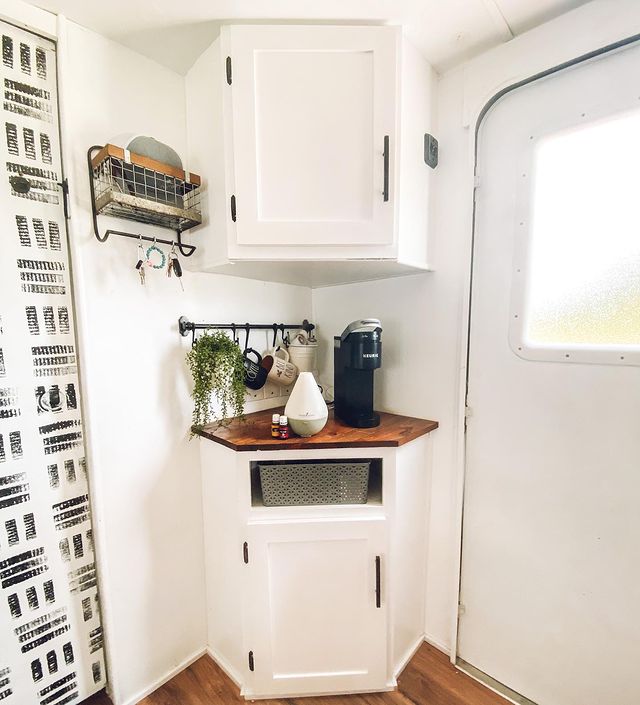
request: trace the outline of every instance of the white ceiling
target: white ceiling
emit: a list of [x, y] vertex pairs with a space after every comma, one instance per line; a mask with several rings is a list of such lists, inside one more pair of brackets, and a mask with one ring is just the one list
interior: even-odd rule
[[231, 22], [284, 22], [387, 23], [404, 25], [406, 33], [436, 69], [442, 71], [584, 3], [588, 0], [182, 0], [27, 0], [32, 4], [73, 20], [135, 50], [180, 73], [185, 73], [199, 55], [218, 34], [220, 24]]

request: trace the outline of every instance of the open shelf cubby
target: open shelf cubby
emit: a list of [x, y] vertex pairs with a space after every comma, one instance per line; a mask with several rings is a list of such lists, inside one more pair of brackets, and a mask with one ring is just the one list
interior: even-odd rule
[[[382, 502], [382, 458], [342, 459], [328, 459], [264, 461], [260, 460], [250, 462], [251, 486], [251, 507], [264, 507], [269, 508], [311, 506], [363, 506], [367, 505], [380, 506]], [[263, 490], [263, 480], [269, 483]], [[360, 501], [366, 493], [366, 502]], [[260, 470], [261, 466], [263, 470], [262, 478]]]

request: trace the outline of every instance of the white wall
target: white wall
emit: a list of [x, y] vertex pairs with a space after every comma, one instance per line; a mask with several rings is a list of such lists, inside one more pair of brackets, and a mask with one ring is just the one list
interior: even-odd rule
[[[440, 160], [435, 179], [433, 238], [435, 272], [414, 277], [314, 290], [314, 316], [320, 326], [323, 346], [351, 320], [369, 315], [383, 320], [383, 367], [376, 375], [378, 408], [439, 420], [440, 427], [433, 437], [432, 501], [429, 536], [425, 631], [429, 640], [447, 650], [453, 647], [459, 559], [463, 458], [461, 442], [462, 410], [472, 223], [473, 151], [475, 122], [483, 105], [501, 88], [601, 46], [640, 32], [640, 6], [636, 0], [597, 0], [521, 36], [446, 74], [439, 82], [437, 99], [438, 114], [436, 135], [439, 140]], [[322, 375], [327, 379], [332, 377], [330, 356]]]
[[[67, 172], [72, 198], [71, 238], [73, 242], [84, 393], [89, 436], [89, 454], [111, 690], [115, 705], [133, 702], [176, 668], [205, 649], [206, 639], [200, 472], [197, 442], [188, 442], [191, 407], [189, 376], [183, 360], [190, 341], [178, 335], [177, 320], [183, 314], [195, 321], [296, 320], [311, 316], [310, 290], [206, 274], [184, 273], [184, 294], [175, 278], [168, 279], [164, 273], [148, 272], [146, 288], [141, 286], [135, 268], [136, 242], [112, 237], [104, 244], [98, 243], [91, 232], [86, 152], [89, 145], [100, 144], [122, 132], [150, 134], [185, 153], [184, 78], [125, 48], [69, 21], [61, 32], [61, 80]], [[117, 221], [119, 227], [130, 225], [136, 233], [141, 226]]]

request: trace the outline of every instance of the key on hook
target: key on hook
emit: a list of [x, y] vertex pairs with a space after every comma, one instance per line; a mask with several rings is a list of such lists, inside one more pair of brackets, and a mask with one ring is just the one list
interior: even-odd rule
[[140, 241], [137, 247], [137, 252], [138, 260], [136, 264], [136, 268], [139, 274], [141, 285], [145, 286], [145, 278], [146, 276], [144, 266], [144, 261], [146, 257], [142, 243], [142, 236], [140, 236]]

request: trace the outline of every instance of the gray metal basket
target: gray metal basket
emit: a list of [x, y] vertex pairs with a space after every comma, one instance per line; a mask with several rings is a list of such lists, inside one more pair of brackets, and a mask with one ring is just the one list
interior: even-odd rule
[[311, 463], [258, 464], [264, 505], [269, 506], [332, 505], [343, 504], [363, 504], [367, 503], [370, 462]]
[[[137, 162], [127, 161], [112, 153], [120, 148], [107, 144], [92, 160], [92, 173], [95, 196], [95, 207], [97, 213], [183, 231], [202, 223], [200, 177], [166, 165], [152, 162], [167, 169], [166, 173]], [[132, 154], [131, 159], [143, 159], [140, 155]]]

